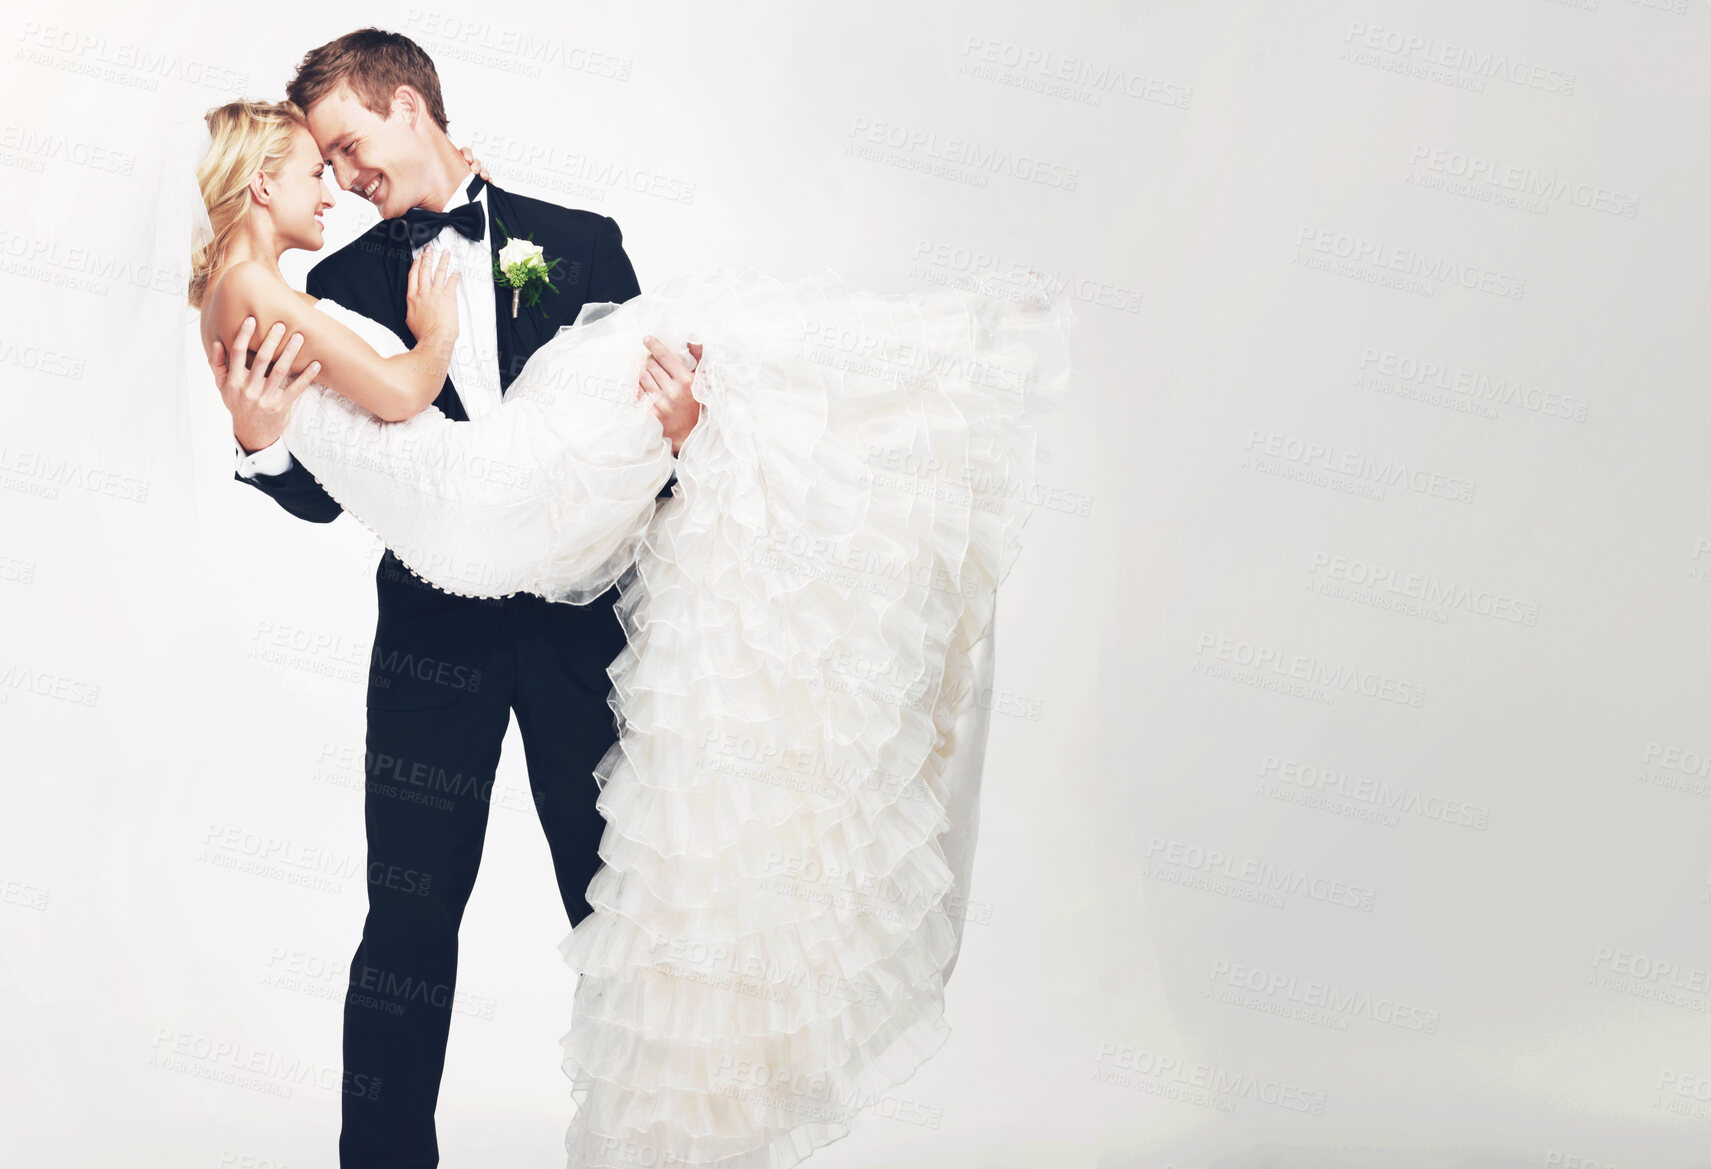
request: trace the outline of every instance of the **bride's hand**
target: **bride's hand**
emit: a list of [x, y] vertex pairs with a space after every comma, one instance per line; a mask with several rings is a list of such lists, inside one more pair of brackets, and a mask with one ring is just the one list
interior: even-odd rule
[[490, 176], [483, 164], [478, 161], [468, 147], [460, 148], [460, 153], [473, 172], [478, 174], [486, 182], [491, 182]]
[[456, 341], [459, 327], [455, 291], [461, 275], [453, 266], [449, 252], [428, 247], [420, 252], [413, 262], [408, 275], [406, 324], [419, 345], [431, 341], [449, 346]]

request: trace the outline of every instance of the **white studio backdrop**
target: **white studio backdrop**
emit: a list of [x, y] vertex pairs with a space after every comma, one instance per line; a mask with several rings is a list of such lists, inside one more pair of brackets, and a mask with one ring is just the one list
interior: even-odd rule
[[[24, 2], [7, 6], [0, 220], [0, 1010], [7, 1165], [329, 1169], [336, 1164], [341, 994], [363, 916], [362, 708], [378, 548], [352, 520], [310, 526], [232, 479], [223, 408], [197, 367], [185, 389], [199, 452], [194, 468], [158, 467], [148, 454], [180, 420], [149, 418], [115, 438], [111, 421], [155, 395], [174, 340], [117, 352], [137, 285], [146, 177], [169, 125], [233, 97], [277, 98], [303, 51], [367, 23], [410, 34], [437, 59], [455, 140], [473, 147], [503, 186], [616, 217], [645, 289], [677, 271], [730, 263], [789, 278], [825, 268], [881, 291], [937, 281], [1004, 296], [1030, 267], [1075, 301], [1077, 385], [1057, 418], [1024, 553], [1001, 598], [994, 714], [964, 952], [947, 992], [952, 1041], [850, 1138], [815, 1155], [819, 1167], [1111, 1166], [1138, 1169], [1689, 1169], [1711, 1164], [1711, 729], [1704, 713], [1711, 611], [1709, 432], [1711, 9], [1704, 0], [1172, 2], [806, 5], [391, 4], [270, 8]], [[463, 925], [458, 995], [439, 1120], [445, 1166], [557, 1166], [570, 1102], [558, 1063], [573, 977], [555, 950], [565, 927], [514, 733], [505, 746], [481, 875]], [[374, 212], [341, 193], [328, 243], [354, 238]]]

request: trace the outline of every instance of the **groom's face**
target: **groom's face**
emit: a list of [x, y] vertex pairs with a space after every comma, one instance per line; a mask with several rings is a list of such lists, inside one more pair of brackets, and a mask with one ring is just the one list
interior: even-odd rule
[[396, 98], [384, 118], [368, 109], [348, 85], [342, 84], [330, 94], [312, 103], [305, 112], [309, 126], [324, 159], [332, 166], [339, 186], [371, 201], [384, 219], [397, 218], [413, 206], [424, 205], [434, 197], [428, 189], [432, 151]]

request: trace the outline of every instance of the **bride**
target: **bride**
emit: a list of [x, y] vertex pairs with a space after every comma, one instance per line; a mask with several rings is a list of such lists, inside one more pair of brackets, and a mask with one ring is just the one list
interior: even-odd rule
[[[243, 151], [211, 150], [199, 173], [203, 195], [228, 190], [238, 204], [208, 207], [216, 222], [252, 218], [243, 246], [212, 245], [195, 256], [191, 293], [210, 355], [245, 322], [279, 323], [250, 355], [247, 330], [230, 357], [235, 373], [296, 397], [283, 441], [326, 491], [429, 584], [461, 595], [495, 597], [524, 591], [575, 605], [618, 585], [627, 646], [609, 669], [620, 738], [597, 770], [605, 829], [587, 915], [561, 947], [579, 976], [564, 1063], [578, 1108], [567, 1138], [572, 1165], [673, 1164], [783, 1169], [846, 1133], [859, 1113], [908, 1076], [944, 1042], [943, 988], [961, 937], [947, 848], [972, 842], [973, 824], [958, 822], [984, 741], [971, 741], [958, 717], [990, 698], [976, 686], [997, 587], [1015, 558], [1034, 487], [1036, 412], [1067, 377], [1068, 307], [1061, 302], [1019, 305], [938, 289], [882, 297], [826, 276], [789, 283], [728, 271], [680, 278], [620, 305], [592, 305], [532, 356], [496, 409], [465, 423], [433, 409], [456, 334], [455, 277], [425, 252], [409, 272], [410, 350], [375, 321], [288, 288], [277, 269], [278, 252], [321, 245], [317, 214], [330, 203], [313, 137], [285, 103], [289, 136], [271, 154], [272, 199], [245, 199], [247, 176], [209, 173]], [[653, 336], [675, 351], [704, 345], [692, 389], [704, 412], [678, 453], [636, 391]], [[261, 121], [225, 118], [220, 134], [268, 133]]]

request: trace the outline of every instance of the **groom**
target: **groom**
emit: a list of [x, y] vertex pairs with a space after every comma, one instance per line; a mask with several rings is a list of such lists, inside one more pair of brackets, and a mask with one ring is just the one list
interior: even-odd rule
[[[531, 594], [486, 601], [439, 591], [414, 577], [389, 550], [377, 570], [378, 621], [367, 688], [366, 795], [368, 913], [351, 969], [344, 1016], [345, 1082], [366, 1087], [343, 1095], [340, 1159], [343, 1169], [429, 1169], [439, 1162], [434, 1120], [456, 978], [459, 924], [476, 877], [500, 747], [513, 711], [519, 724], [533, 796], [548, 840], [562, 900], [573, 925], [591, 911], [583, 895], [597, 867], [602, 828], [593, 769], [616, 738], [606, 668], [625, 645], [611, 591], [587, 605], [553, 604]], [[435, 407], [462, 422], [494, 411], [529, 357], [588, 302], [625, 302], [640, 290], [613, 219], [506, 192], [476, 176], [448, 136], [437, 72], [426, 52], [403, 35], [365, 28], [308, 52], [288, 88], [342, 188], [371, 201], [383, 222], [310, 270], [306, 289], [389, 326], [407, 346], [415, 342], [405, 323], [407, 273], [414, 255], [430, 243], [451, 252], [464, 275], [457, 288], [460, 337]], [[259, 369], [229, 398], [240, 455], [237, 474], [301, 519], [329, 523], [341, 509], [280, 444], [290, 405], [261, 390]], [[690, 365], [654, 342], [641, 385], [676, 451], [698, 417]], [[511, 237], [527, 237], [542, 248], [558, 291], [513, 314], [511, 289], [492, 279], [491, 260]]]

